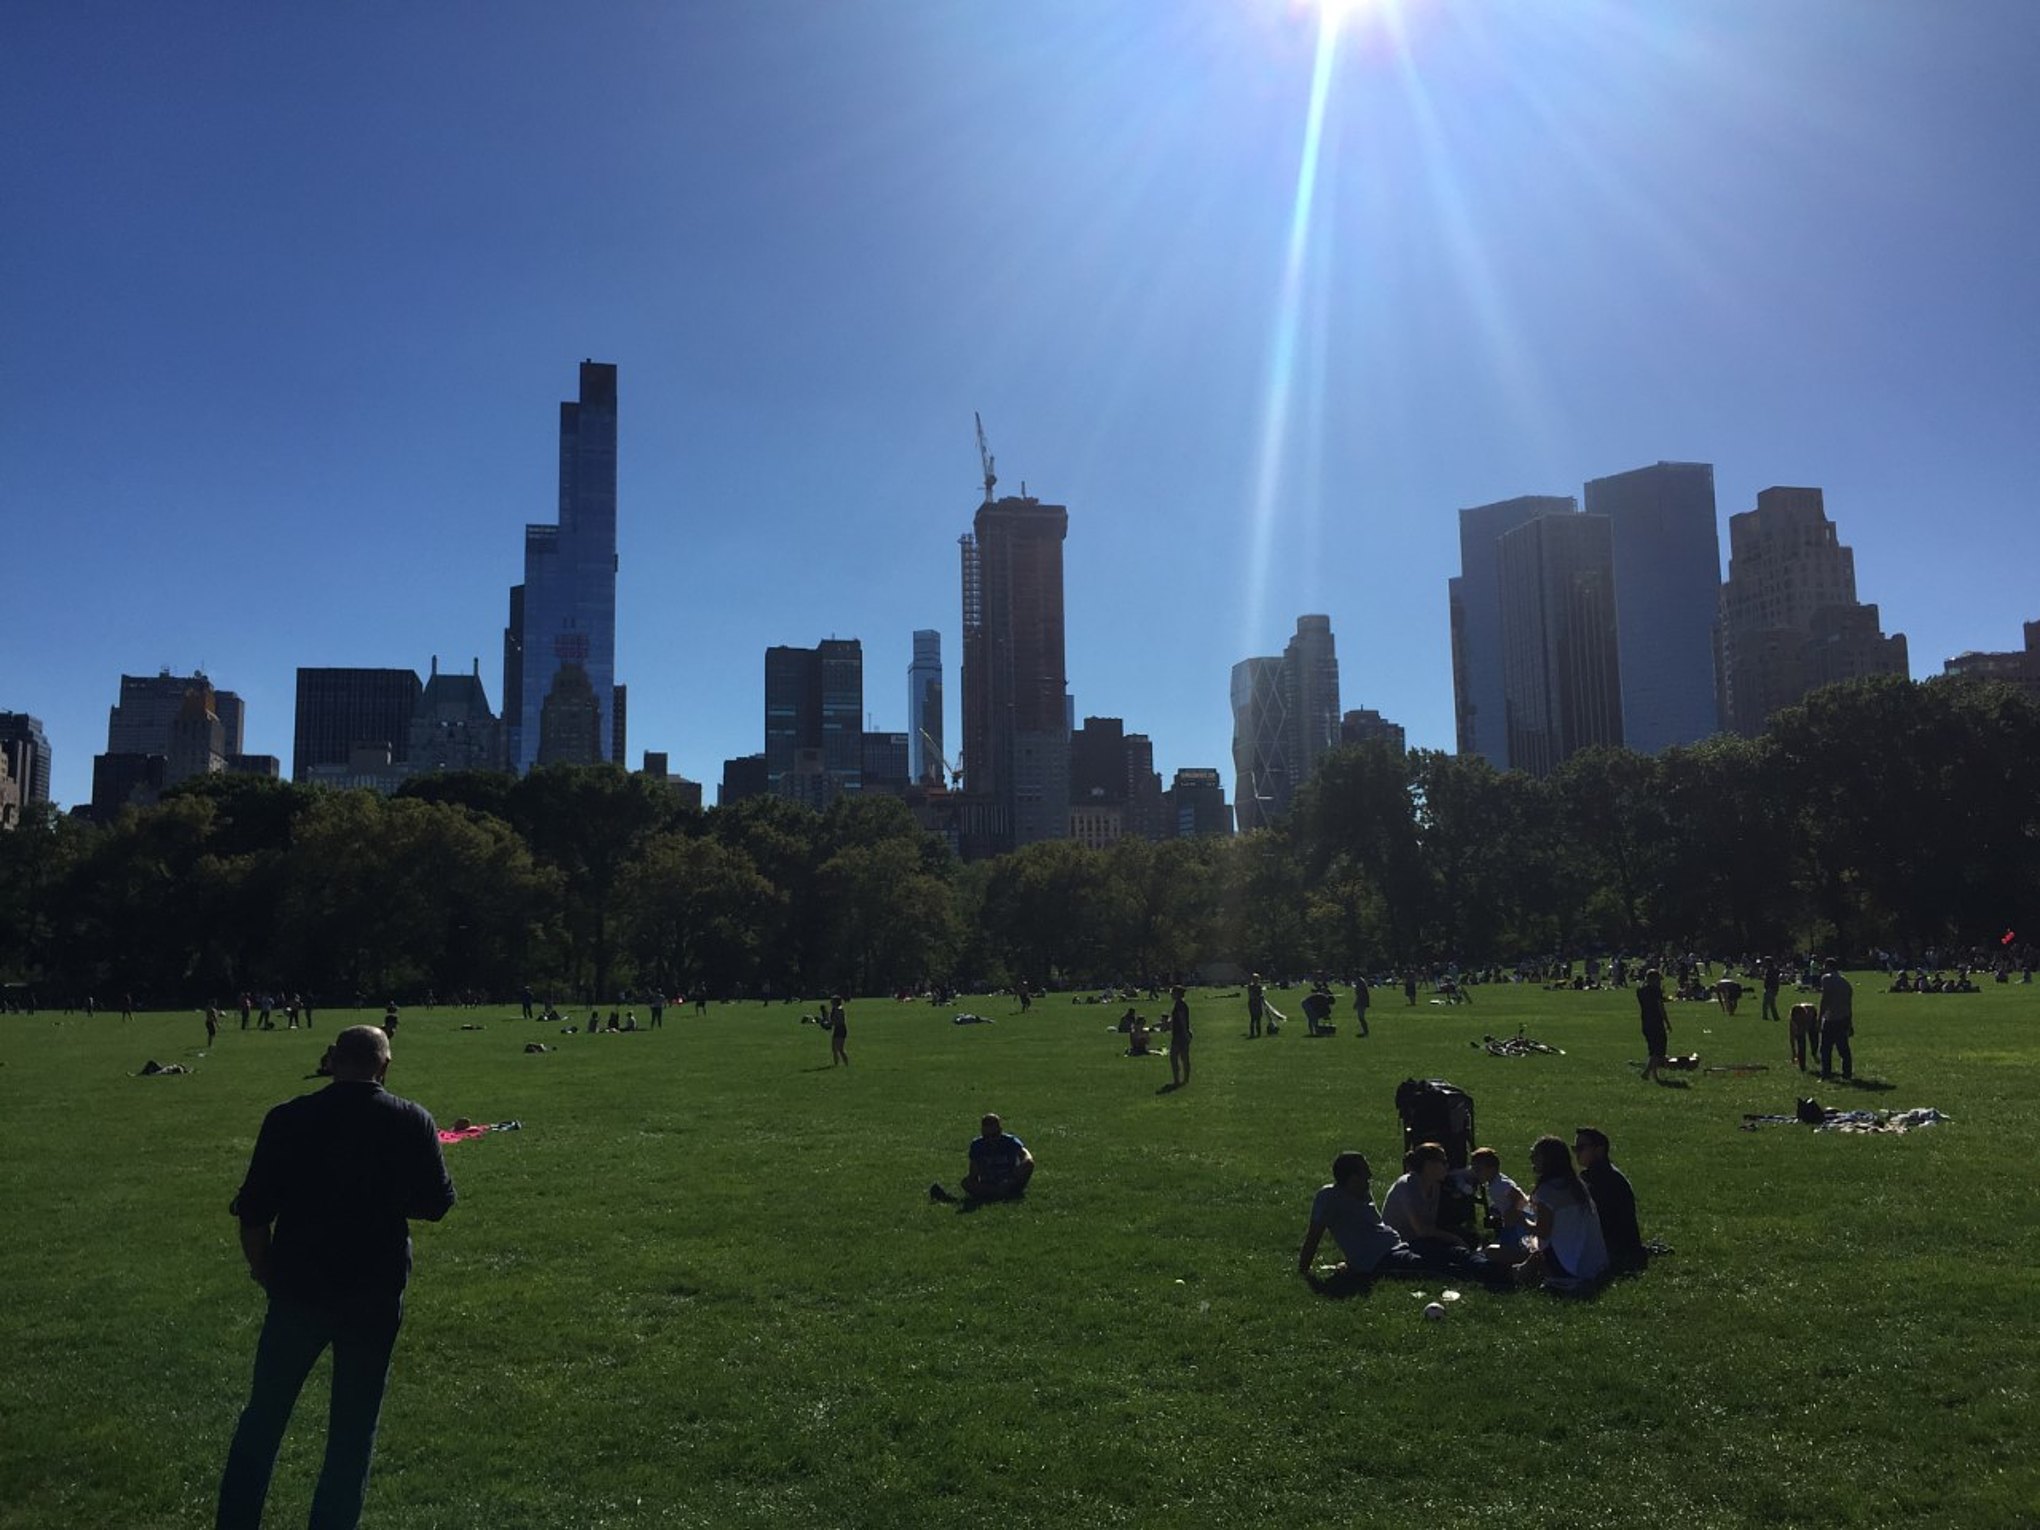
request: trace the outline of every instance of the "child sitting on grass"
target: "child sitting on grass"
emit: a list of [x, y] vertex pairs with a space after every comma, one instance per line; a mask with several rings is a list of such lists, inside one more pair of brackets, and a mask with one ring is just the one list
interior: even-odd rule
[[1495, 1232], [1495, 1243], [1486, 1250], [1489, 1258], [1505, 1264], [1519, 1263], [1528, 1253], [1528, 1197], [1517, 1184], [1501, 1172], [1499, 1153], [1492, 1148], [1482, 1147], [1470, 1154], [1468, 1168], [1454, 1173], [1465, 1192], [1471, 1195], [1477, 1187], [1485, 1189], [1489, 1208], [1489, 1221]]

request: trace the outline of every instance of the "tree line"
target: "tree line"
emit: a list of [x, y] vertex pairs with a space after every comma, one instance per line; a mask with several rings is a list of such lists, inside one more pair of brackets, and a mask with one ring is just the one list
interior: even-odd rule
[[895, 798], [843, 798], [821, 812], [771, 798], [701, 812], [657, 782], [610, 766], [426, 776], [389, 798], [236, 776], [192, 782], [106, 826], [35, 812], [0, 840], [0, 980], [49, 1002], [130, 994], [147, 1004], [198, 1004], [271, 988], [318, 995], [327, 1004], [438, 994], [506, 997], [524, 986], [565, 999], [658, 989], [724, 996], [1099, 983], [1228, 965], [1278, 974], [1486, 965], [1551, 953], [1696, 949], [1732, 954], [1832, 949], [1851, 955], [2031, 939], [2040, 904], [2040, 705], [2004, 686], [1885, 678], [1824, 689], [1778, 715], [1760, 739], [1721, 738], [1650, 757], [1613, 749], [1585, 752], [1542, 780], [1434, 751], [1355, 746], [1329, 754], [1277, 826], [1231, 839], [1123, 840], [1101, 851], [1058, 840], [965, 866]]

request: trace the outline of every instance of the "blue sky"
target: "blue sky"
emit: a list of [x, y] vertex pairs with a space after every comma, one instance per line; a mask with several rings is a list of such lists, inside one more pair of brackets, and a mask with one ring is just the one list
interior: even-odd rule
[[1915, 676], [1968, 648], [2011, 648], [2040, 608], [2040, 260], [2038, 4], [1872, 0], [1411, 0], [1359, 8], [1330, 60], [1315, 181], [1299, 194], [1319, 24], [1285, 0], [596, 4], [126, 5], [79, 0], [0, 13], [0, 533], [8, 550], [0, 705], [45, 719], [61, 801], [85, 799], [120, 673], [199, 666], [248, 700], [248, 749], [289, 758], [298, 665], [481, 666], [500, 707], [500, 632], [527, 522], [553, 519], [556, 409], [586, 356], [621, 367], [619, 674], [631, 687], [630, 739], [712, 786], [724, 758], [761, 747], [763, 648], [861, 637], [874, 725], [902, 729], [911, 630], [943, 631], [955, 738], [957, 551], [979, 494], [972, 411], [982, 411], [1005, 486], [1068, 504], [1069, 677], [1079, 714], [1117, 715], [1154, 738], [1158, 766], [1229, 765], [1228, 669], [1241, 656], [1278, 651], [1300, 612], [1332, 616], [1346, 706], [1376, 706], [1427, 747], [1452, 745], [1445, 581], [1456, 568], [1456, 508], [1522, 493], [1577, 493], [1583, 480], [1662, 459], [1713, 461], [1723, 524], [1772, 483], [1822, 485], [1867, 599], [1910, 641]]

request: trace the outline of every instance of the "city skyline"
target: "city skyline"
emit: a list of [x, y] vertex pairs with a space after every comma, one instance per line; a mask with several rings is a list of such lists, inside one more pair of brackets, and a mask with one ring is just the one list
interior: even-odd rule
[[[1457, 511], [1659, 461], [1714, 464], [1716, 536], [1772, 485], [1819, 485], [1856, 555], [1858, 583], [1925, 678], [1958, 653], [2020, 648], [2040, 527], [2025, 502], [2039, 467], [2034, 208], [2004, 191], [2040, 118], [2019, 70], [2040, 44], [2033, 7], [1985, 1], [1928, 16], [1813, 0], [1804, 6], [1404, 3], [1400, 39], [1362, 19], [1318, 73], [1316, 20], [1274, 0], [1105, 17], [1078, 3], [969, 10], [905, 0], [853, 14], [793, 5], [685, 13], [628, 5], [576, 18], [511, 3], [493, 15], [485, 49], [458, 15], [177, 17], [137, 4], [10, 12], [0, 68], [14, 366], [0, 376], [0, 532], [31, 555], [12, 582], [0, 708], [42, 719], [60, 802], [84, 802], [116, 677], [202, 670], [246, 701], [248, 751], [289, 758], [298, 668], [416, 666], [421, 655], [493, 653], [524, 527], [553, 517], [558, 460], [546, 421], [577, 358], [602, 357], [624, 373], [615, 674], [631, 682], [629, 740], [701, 783], [756, 746], [758, 653], [832, 632], [860, 638], [874, 676], [907, 669], [914, 630], [939, 630], [959, 656], [953, 535], [977, 495], [970, 411], [981, 410], [1005, 478], [1067, 505], [1068, 688], [1078, 715], [1122, 716], [1152, 737], [1161, 774], [1231, 761], [1228, 673], [1242, 655], [1275, 651], [1295, 611], [1330, 615], [1348, 686], [1428, 748], [1454, 745], [1448, 611]], [[880, 730], [907, 724], [891, 680], [871, 693]], [[486, 689], [506, 720], [517, 710], [485, 660]]]

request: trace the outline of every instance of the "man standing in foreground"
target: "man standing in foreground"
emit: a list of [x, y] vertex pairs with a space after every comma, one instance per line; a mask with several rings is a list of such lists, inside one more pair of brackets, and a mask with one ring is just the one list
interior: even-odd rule
[[240, 1417], [221, 1482], [217, 1530], [258, 1527], [281, 1440], [305, 1377], [328, 1345], [333, 1351], [329, 1438], [308, 1521], [313, 1530], [352, 1530], [360, 1519], [381, 1405], [410, 1267], [409, 1217], [438, 1221], [456, 1201], [430, 1114], [381, 1087], [390, 1063], [389, 1040], [376, 1026], [349, 1026], [331, 1048], [333, 1082], [324, 1089], [277, 1106], [264, 1120], [242, 1188], [232, 1205], [251, 1275], [270, 1295], [249, 1400]]
[[1831, 1079], [1833, 1055], [1839, 1050], [1844, 1081], [1852, 1078], [1853, 1062], [1850, 1042], [1853, 1032], [1852, 987], [1839, 970], [1837, 959], [1829, 957], [1819, 984], [1819, 1047], [1820, 1077], [1824, 1080]]

